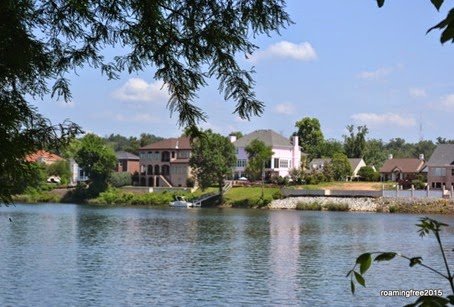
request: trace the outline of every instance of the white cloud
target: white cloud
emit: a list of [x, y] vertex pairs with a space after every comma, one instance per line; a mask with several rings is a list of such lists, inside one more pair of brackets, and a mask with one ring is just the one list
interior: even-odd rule
[[421, 88], [410, 88], [409, 91], [409, 95], [414, 98], [422, 98], [427, 96], [425, 89]]
[[290, 115], [294, 114], [295, 110], [295, 106], [291, 103], [283, 103], [275, 105], [274, 110], [275, 112], [279, 114]]
[[257, 51], [250, 57], [250, 61], [254, 62], [258, 62], [261, 60], [269, 58], [289, 58], [297, 60], [307, 61], [316, 59], [317, 55], [314, 49], [309, 42], [305, 42], [298, 44], [293, 43], [286, 41], [282, 41], [272, 45], [263, 51]]
[[454, 94], [452, 94], [442, 97], [440, 104], [441, 107], [447, 111], [453, 111], [454, 105]]
[[389, 125], [403, 127], [416, 127], [416, 121], [413, 117], [405, 116], [405, 117], [398, 114], [390, 113], [381, 114], [371, 113], [359, 113], [351, 115], [351, 118], [357, 122], [363, 124], [367, 126], [385, 126]]
[[152, 82], [154, 83], [148, 83], [144, 80], [140, 78], [131, 78], [124, 84], [119, 88], [115, 90], [112, 94], [113, 97], [121, 101], [132, 102], [159, 103], [167, 102], [169, 96], [167, 90], [167, 88], [162, 81]]
[[398, 64], [391, 67], [381, 67], [373, 71], [364, 71], [357, 74], [357, 77], [361, 79], [368, 80], [378, 80], [383, 79], [387, 76], [396, 71], [402, 70], [405, 66], [401, 64]]

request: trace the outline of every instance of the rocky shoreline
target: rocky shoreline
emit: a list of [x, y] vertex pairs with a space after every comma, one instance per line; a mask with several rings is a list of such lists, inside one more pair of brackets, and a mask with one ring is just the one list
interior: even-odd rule
[[363, 212], [378, 212], [401, 213], [454, 214], [454, 201], [449, 199], [412, 198], [363, 198], [331, 197], [291, 197], [287, 198], [274, 200], [268, 205], [268, 209], [303, 209], [308, 206], [315, 205], [320, 210], [329, 210], [334, 206], [346, 209], [338, 211]]

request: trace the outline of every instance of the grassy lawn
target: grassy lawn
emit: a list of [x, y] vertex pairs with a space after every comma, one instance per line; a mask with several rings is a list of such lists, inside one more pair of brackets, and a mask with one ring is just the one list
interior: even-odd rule
[[[243, 201], [249, 199], [247, 200], [255, 201], [260, 199], [262, 190], [261, 187], [234, 187], [228, 191], [225, 195], [225, 203], [230, 204]], [[268, 198], [271, 199], [273, 194], [279, 191], [279, 188], [275, 187], [269, 188], [271, 187], [264, 187], [264, 199]]]

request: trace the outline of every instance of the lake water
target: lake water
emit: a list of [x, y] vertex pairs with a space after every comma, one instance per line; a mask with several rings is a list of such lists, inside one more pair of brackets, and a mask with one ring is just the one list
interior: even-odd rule
[[[407, 261], [400, 259], [387, 263], [374, 263], [366, 276], [367, 289], [358, 285], [355, 296], [351, 295], [349, 281], [345, 276], [359, 254], [368, 251], [398, 251], [409, 256], [422, 256], [425, 263], [442, 269], [441, 257], [433, 237], [420, 238], [416, 232], [419, 215], [363, 213], [218, 209], [134, 208], [51, 204], [19, 205], [0, 208], [0, 306], [253, 306], [396, 306], [412, 302], [417, 298], [391, 297], [380, 296], [380, 290], [441, 289], [448, 295], [448, 283], [421, 267], [410, 268]], [[454, 263], [454, 216], [432, 216], [453, 226], [446, 229], [442, 237], [449, 257]]]

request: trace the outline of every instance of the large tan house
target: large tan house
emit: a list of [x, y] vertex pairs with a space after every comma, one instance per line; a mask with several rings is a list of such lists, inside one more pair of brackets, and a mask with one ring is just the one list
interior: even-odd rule
[[139, 149], [140, 165], [139, 180], [140, 186], [159, 187], [187, 187], [187, 179], [191, 177], [191, 168], [189, 164], [189, 159], [191, 155], [191, 147], [189, 138], [184, 137], [178, 138], [169, 138], [143, 147]]

